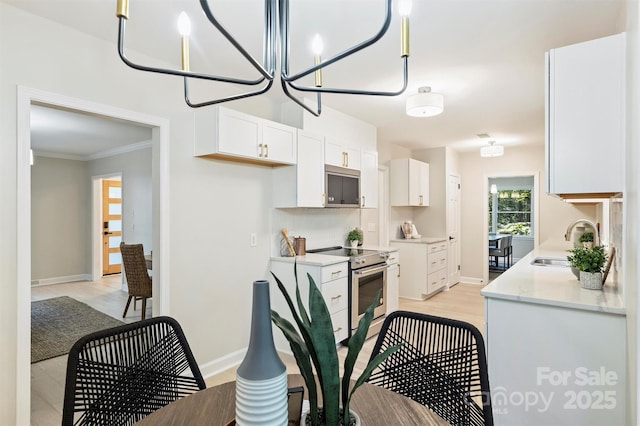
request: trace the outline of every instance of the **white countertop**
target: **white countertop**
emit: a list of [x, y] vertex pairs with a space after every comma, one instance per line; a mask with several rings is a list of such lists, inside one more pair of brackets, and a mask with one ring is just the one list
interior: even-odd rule
[[546, 266], [535, 266], [530, 264], [531, 260], [536, 257], [566, 258], [567, 252], [562, 250], [544, 249], [539, 248], [530, 253], [481, 290], [481, 294], [488, 298], [494, 298], [541, 304], [624, 315], [625, 311], [620, 291], [612, 286], [611, 281], [607, 280], [602, 290], [593, 290], [583, 289], [579, 282], [568, 267]]
[[391, 242], [394, 243], [398, 242], [407, 243], [429, 244], [442, 242], [447, 240], [447, 238], [445, 237], [422, 237], [418, 239], [392, 239]]
[[297, 262], [299, 264], [315, 266], [327, 266], [339, 263], [348, 261], [349, 257], [344, 256], [328, 255], [323, 254], [319, 253], [308, 253], [302, 256], [291, 256], [287, 257], [281, 256], [275, 256], [271, 257], [271, 261], [277, 261], [291, 263]]

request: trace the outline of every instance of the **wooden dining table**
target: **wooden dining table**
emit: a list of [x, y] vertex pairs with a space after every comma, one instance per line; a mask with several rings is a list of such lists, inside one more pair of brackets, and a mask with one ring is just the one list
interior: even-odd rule
[[[174, 402], [158, 410], [141, 420], [137, 425], [165, 425], [169, 426], [190, 425], [225, 426], [231, 424], [235, 416], [235, 382], [230, 382], [202, 390]], [[350, 406], [351, 410], [357, 413], [363, 426], [413, 425], [417, 426], [448, 425], [450, 424], [428, 408], [406, 397], [388, 390], [365, 382], [353, 395]], [[288, 387], [304, 386], [304, 382], [300, 374], [289, 374], [288, 379]]]

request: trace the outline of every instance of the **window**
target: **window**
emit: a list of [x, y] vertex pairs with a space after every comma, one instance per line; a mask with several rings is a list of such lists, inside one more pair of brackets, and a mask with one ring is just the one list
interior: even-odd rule
[[532, 235], [532, 189], [500, 189], [494, 194], [489, 194], [489, 233], [509, 234], [528, 236]]

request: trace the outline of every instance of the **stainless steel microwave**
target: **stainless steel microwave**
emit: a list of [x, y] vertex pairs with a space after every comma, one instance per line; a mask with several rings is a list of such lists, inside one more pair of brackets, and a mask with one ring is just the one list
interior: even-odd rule
[[325, 165], [325, 186], [326, 198], [325, 207], [360, 208], [360, 171], [328, 165]]

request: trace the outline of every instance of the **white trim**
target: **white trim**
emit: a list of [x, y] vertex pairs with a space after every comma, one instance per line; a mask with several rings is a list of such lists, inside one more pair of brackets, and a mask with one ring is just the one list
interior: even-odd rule
[[159, 296], [152, 298], [154, 315], [169, 315], [169, 266], [170, 246], [169, 223], [169, 144], [170, 132], [168, 119], [58, 94], [18, 85], [17, 91], [17, 254], [16, 274], [17, 278], [17, 305], [16, 332], [19, 337], [16, 346], [16, 425], [30, 425], [30, 316], [31, 224], [30, 133], [30, 115], [32, 103], [44, 104], [89, 112], [97, 115], [135, 122], [153, 127], [152, 145], [154, 149], [153, 179], [154, 203], [153, 234], [154, 248], [154, 264], [159, 265], [154, 269], [153, 292]]
[[77, 274], [75, 275], [65, 276], [45, 278], [33, 280], [31, 282], [32, 287], [48, 285], [74, 282], [83, 281], [91, 281], [91, 274]]
[[[378, 243], [380, 247], [388, 247], [390, 242], [389, 227], [390, 208], [389, 197], [389, 167], [382, 165], [378, 165], [378, 178], [379, 178], [382, 173], [382, 183], [378, 180], [378, 185], [382, 184], [382, 190], [378, 192]], [[382, 192], [382, 197], [379, 195]]]
[[199, 366], [201, 373], [205, 379], [224, 371], [239, 365], [244, 358], [248, 348], [243, 348], [243, 349], [236, 351], [206, 363]]
[[107, 150], [96, 153], [85, 157], [88, 160], [93, 160], [117, 155], [148, 148], [152, 148], [152, 141], [150, 140], [117, 147]]
[[465, 277], [460, 277], [460, 279], [459, 283], [467, 284], [480, 285], [485, 285], [488, 283], [483, 282], [483, 278]]

